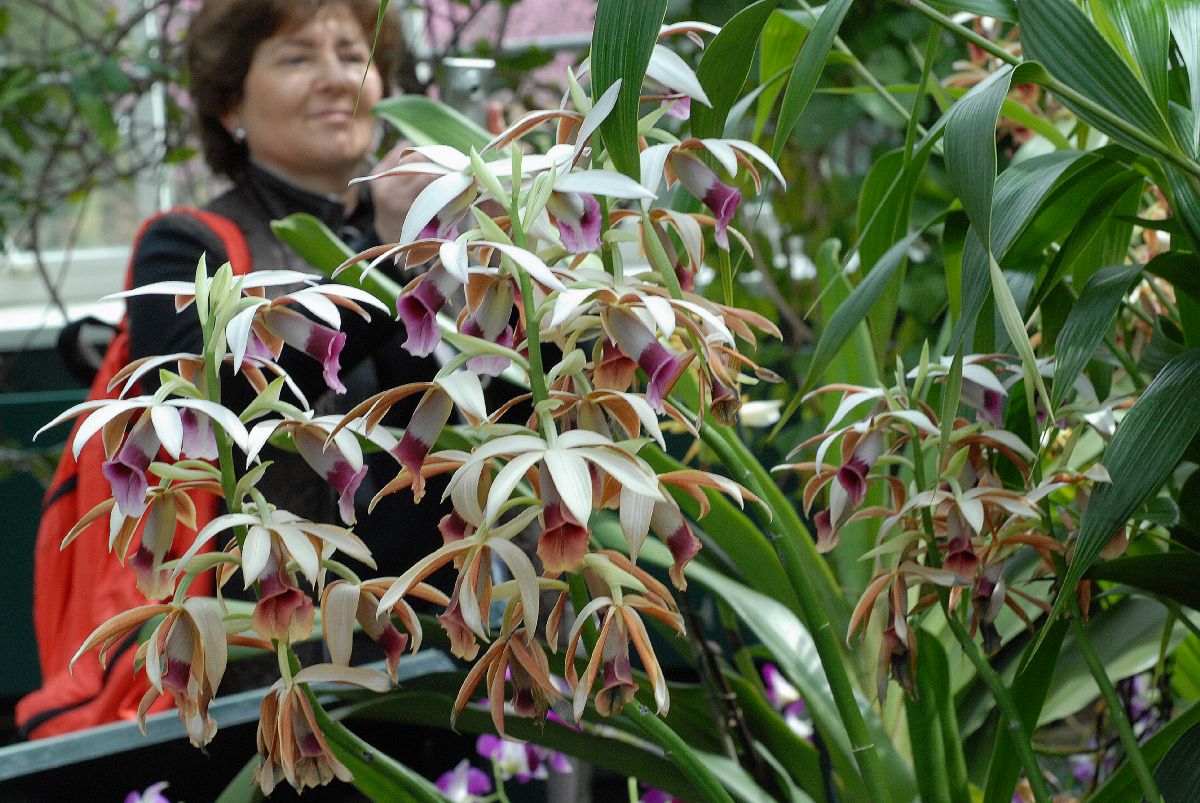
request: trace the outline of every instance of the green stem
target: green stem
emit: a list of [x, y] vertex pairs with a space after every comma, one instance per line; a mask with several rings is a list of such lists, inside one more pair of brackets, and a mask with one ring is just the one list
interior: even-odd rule
[[703, 793], [703, 799], [715, 803], [733, 803], [732, 799], [709, 768], [683, 740], [680, 736], [655, 714], [635, 701], [625, 706], [622, 713], [633, 724], [649, 739], [663, 748], [667, 759], [673, 762], [696, 788]]
[[1003, 720], [1007, 721], [1007, 730], [1013, 742], [1025, 771], [1037, 803], [1049, 803], [1051, 797], [1033, 749], [1030, 737], [1012, 698], [999, 675], [989, 663], [977, 644], [973, 641], [961, 622], [948, 611], [944, 611], [950, 628], [979, 675], [988, 687], [1000, 708]]
[[1074, 593], [1068, 593], [1071, 607], [1070, 626], [1076, 642], [1109, 710], [1110, 717], [1116, 727], [1128, 759], [1139, 782], [1144, 799], [1153, 803], [1162, 799], [1136, 738], [1124, 707], [1120, 700], [1099, 656], [1096, 652], [1081, 617], [1078, 599]]
[[[1173, 150], [1169, 146], [1047, 73], [1046, 89], [1068, 102], [1084, 110], [1188, 174], [1200, 178], [1200, 164]], [[898, 0], [931, 20], [958, 38], [967, 40], [986, 52], [1014, 67], [1024, 63], [1022, 59], [1000, 47], [986, 38], [957, 23], [920, 0]]]
[[[812, 540], [789, 502], [758, 461], [740, 441], [722, 428], [706, 424], [700, 433], [705, 443], [715, 450], [726, 467], [767, 504], [775, 516], [769, 525], [780, 536], [776, 542], [782, 554], [784, 567], [798, 599], [803, 619], [813, 640], [838, 711], [851, 743], [852, 751], [871, 799], [875, 801], [891, 800], [890, 786], [859, 706], [834, 627], [818, 592], [815, 576], [831, 571], [816, 552]], [[829, 586], [836, 595], [836, 586], [830, 578]]]

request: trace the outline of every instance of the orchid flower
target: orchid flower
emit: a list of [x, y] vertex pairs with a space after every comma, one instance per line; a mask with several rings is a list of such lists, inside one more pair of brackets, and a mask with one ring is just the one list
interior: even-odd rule
[[[402, 652], [411, 645], [411, 650], [414, 654], [420, 647], [423, 635], [421, 624], [414, 610], [403, 598], [397, 599], [387, 611], [379, 610], [379, 599], [391, 584], [391, 578], [381, 578], [361, 583], [352, 583], [338, 580], [326, 586], [321, 596], [322, 623], [323, 635], [333, 664], [346, 667], [350, 663], [354, 621], [358, 623], [372, 640], [376, 641], [384, 651], [389, 675], [395, 682], [397, 668]], [[407, 593], [417, 598], [443, 605], [448, 603], [446, 596], [436, 589], [424, 583], [418, 583]], [[391, 620], [393, 614], [408, 633], [403, 635]]]
[[752, 158], [767, 168], [784, 187], [786, 183], [776, 164], [765, 151], [752, 143], [736, 139], [688, 139], [678, 145], [663, 143], [650, 146], [641, 152], [642, 185], [651, 190], [656, 189], [666, 170], [669, 186], [676, 180], [683, 184], [690, 193], [702, 201], [716, 216], [715, 239], [719, 247], [728, 251], [728, 229], [741, 198], [740, 192], [720, 180], [714, 171], [701, 160], [688, 152], [694, 150], [706, 150], [730, 176], [735, 176], [739, 165], [745, 166], [751, 174], [756, 190], [761, 191], [760, 177], [753, 165]]
[[351, 781], [353, 776], [332, 751], [316, 719], [312, 706], [300, 685], [304, 683], [327, 682], [350, 684], [378, 692], [386, 691], [391, 687], [387, 676], [374, 670], [320, 664], [304, 668], [287, 681], [281, 679], [273, 685], [261, 703], [257, 737], [259, 762], [254, 774], [254, 781], [268, 797], [282, 780], [286, 780], [297, 792], [327, 784], [336, 777], [343, 782]]
[[492, 780], [484, 771], [470, 766], [470, 759], [464, 758], [451, 770], [439, 776], [435, 784], [445, 797], [452, 803], [482, 803], [492, 791]]
[[571, 772], [570, 762], [563, 754], [534, 744], [519, 742], [488, 734], [482, 734], [477, 738], [476, 749], [479, 755], [490, 760], [502, 781], [514, 778], [521, 783], [549, 778], [549, 769], [559, 773]]
[[144, 667], [151, 686], [142, 699], [136, 716], [144, 733], [146, 713], [160, 694], [168, 693], [173, 699], [192, 745], [201, 747], [211, 741], [216, 731], [216, 724], [207, 713], [225, 670], [227, 659], [227, 642], [220, 612], [214, 601], [198, 597], [187, 599], [180, 604], [151, 604], [120, 613], [102, 624], [86, 639], [70, 662], [71, 667], [86, 652], [98, 646], [102, 664], [110, 648], [154, 618], [164, 617], [138, 649], [135, 661]]
[[363, 423], [359, 431], [370, 437], [380, 421], [394, 405], [411, 395], [419, 392], [423, 394], [401, 439], [387, 449], [411, 476], [414, 501], [420, 501], [424, 493], [424, 477], [421, 468], [449, 419], [450, 413], [455, 405], [470, 420], [476, 423], [487, 418], [486, 404], [478, 375], [470, 371], [457, 371], [428, 382], [411, 383], [375, 395], [365, 400], [346, 414], [334, 432], [360, 419]]

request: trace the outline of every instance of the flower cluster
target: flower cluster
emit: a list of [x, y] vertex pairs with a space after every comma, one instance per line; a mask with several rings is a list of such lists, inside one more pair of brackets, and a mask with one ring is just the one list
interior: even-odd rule
[[[878, 697], [884, 700], [890, 678], [911, 692], [915, 664], [915, 633], [910, 621], [944, 597], [950, 613], [964, 601], [970, 605], [969, 631], [981, 636], [986, 651], [1000, 646], [997, 619], [1006, 609], [1032, 630], [1032, 613], [1050, 610], [1045, 591], [1030, 587], [1030, 583], [1055, 574], [1055, 558], [1066, 556], [1068, 532], [1047, 525], [1048, 521], [1075, 522], [1094, 482], [1107, 480], [1107, 473], [1098, 463], [1081, 472], [1067, 468], [1067, 455], [1059, 455], [1058, 469], [1038, 477], [1033, 473], [1039, 459], [1019, 436], [1003, 428], [1008, 385], [1002, 355], [970, 355], [963, 359], [960, 402], [974, 414], [943, 422], [923, 394], [950, 374], [950, 363], [924, 362], [892, 388], [833, 385], [814, 390], [810, 397], [839, 392], [840, 400], [825, 429], [795, 448], [793, 455], [816, 445], [814, 460], [777, 466], [776, 471], [795, 471], [810, 475], [802, 491], [804, 509], [814, 523], [819, 551], [835, 549], [841, 529], [855, 522], [874, 522], [877, 546], [864, 557], [872, 557], [877, 571], [851, 614], [848, 637], [865, 632], [879, 600], [887, 604], [878, 661]], [[1095, 419], [1080, 409], [1077, 424], [1095, 426]], [[1018, 553], [1036, 555], [1036, 567], [1015, 558]], [[1063, 508], [1055, 518], [1045, 514], [1051, 503]], [[826, 506], [813, 511], [822, 495]]]
[[[381, 691], [390, 687], [403, 653], [420, 648], [423, 630], [411, 600], [437, 605], [454, 655], [471, 664], [453, 709], [457, 717], [482, 684], [497, 732], [504, 736], [506, 715], [542, 720], [553, 707], [578, 720], [590, 706], [601, 715], [618, 712], [643, 690], [664, 715], [671, 700], [647, 625], [683, 635], [683, 620], [674, 598], [702, 544], [680, 504], [693, 499], [705, 514], [712, 491], [742, 504], [756, 497], [725, 477], [694, 469], [656, 471], [645, 450], [666, 449], [662, 418], [685, 432], [737, 418], [742, 386], [773, 377], [744, 353], [778, 329], [761, 315], [696, 294], [694, 278], [706, 259], [706, 236], [721, 250], [747, 240], [732, 226], [743, 192], [726, 182], [746, 173], [758, 191], [763, 168], [783, 183], [773, 160], [751, 143], [730, 139], [679, 139], [665, 129], [662, 110], [646, 115], [639, 180], [614, 171], [596, 131], [625, 91], [619, 82], [587, 92], [572, 75], [572, 106], [523, 116], [480, 152], [463, 153], [446, 146], [413, 147], [383, 176], [416, 172], [434, 176], [403, 220], [401, 239], [355, 256], [365, 274], [386, 260], [411, 273], [394, 306], [413, 355], [427, 355], [444, 340], [458, 352], [433, 378], [377, 393], [340, 418], [317, 416], [278, 360], [285, 345], [318, 360], [327, 387], [341, 393], [342, 317], [392, 311], [367, 292], [284, 271], [259, 271], [239, 279], [226, 267], [209, 276], [202, 261], [195, 282], [148, 285], [125, 294], [172, 294], [179, 310], [194, 310], [204, 333], [204, 352], [143, 359], [117, 375], [118, 398], [81, 404], [51, 423], [84, 415], [72, 448], [101, 436], [114, 497], [90, 512], [64, 544], [107, 515], [110, 551], [133, 565], [150, 605], [120, 614], [96, 630], [79, 651], [110, 648], [120, 637], [161, 616], [137, 657], [152, 685], [139, 715], [164, 693], [173, 700], [194, 744], [205, 745], [217, 729], [207, 711], [223, 677], [229, 643], [276, 652], [282, 676], [262, 702], [256, 780], [266, 794], [283, 780], [299, 790], [351, 775], [327, 744], [310, 682], [343, 682]], [[429, 477], [448, 474], [442, 546], [397, 577], [361, 580], [338, 559], [342, 555], [374, 567], [370, 551], [351, 529], [367, 444], [395, 458], [397, 473], [380, 494], [407, 492], [419, 503]], [[264, 498], [256, 485], [270, 466], [260, 457], [268, 441], [289, 443], [338, 496], [341, 524], [308, 521]], [[664, 98], [709, 103], [691, 70], [662, 46], [655, 48], [650, 76]], [[349, 667], [352, 635], [357, 627], [379, 644], [390, 674]], [[496, 739], [493, 760], [535, 776], [552, 757]], [[222, 407], [221, 366], [244, 377], [259, 394], [245, 411]], [[331, 663], [301, 667], [291, 645], [313, 635], [318, 609]], [[669, 587], [637, 562], [651, 533], [669, 549]], [[232, 581], [257, 594], [252, 617], [231, 615], [218, 595]], [[660, 193], [677, 185], [698, 199], [709, 213], [685, 213], [653, 206]], [[489, 411], [483, 385], [502, 372], [523, 386], [508, 403]], [[380, 425], [398, 401], [420, 397], [402, 435]], [[481, 794], [482, 783], [461, 765], [447, 782], [463, 800]], [[204, 523], [196, 515], [195, 495], [217, 495], [226, 512]], [[218, 599], [188, 596], [195, 579], [214, 572]], [[466, 448], [437, 448], [456, 413]], [[618, 524], [621, 539], [601, 542], [592, 527], [599, 516]], [[447, 594], [424, 582], [442, 566], [456, 572]], [[563, 646], [565, 688], [553, 681], [548, 659]], [[529, 145], [552, 122], [552, 145], [540, 154]], [[160, 380], [153, 395], [134, 395], [150, 371]], [[523, 551], [514, 538], [527, 531], [536, 535], [536, 550]], [[698, 38], [708, 25], [664, 28]]]

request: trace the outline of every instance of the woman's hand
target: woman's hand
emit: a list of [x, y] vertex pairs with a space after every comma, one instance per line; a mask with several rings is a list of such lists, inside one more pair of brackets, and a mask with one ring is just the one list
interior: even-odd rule
[[[376, 231], [383, 243], [399, 241], [405, 217], [417, 196], [437, 176], [417, 173], [403, 173], [396, 175], [377, 179], [369, 183], [374, 204], [375, 224]], [[425, 161], [418, 154], [410, 154], [401, 158], [401, 154], [408, 145], [400, 142], [388, 153], [371, 173], [392, 168], [400, 164]]]

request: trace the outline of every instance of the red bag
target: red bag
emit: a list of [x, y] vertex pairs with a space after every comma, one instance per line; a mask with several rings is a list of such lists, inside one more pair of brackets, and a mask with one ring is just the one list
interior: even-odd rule
[[[71, 672], [68, 665], [81, 644], [99, 625], [120, 612], [148, 603], [135, 584], [135, 572], [108, 552], [107, 517], [94, 522], [64, 550], [59, 550], [63, 537], [89, 511], [112, 494], [100, 468], [106, 458], [100, 437], [91, 438], [75, 461], [69, 446], [79, 425], [78, 419], [45, 497], [35, 546], [33, 614], [43, 686], [20, 700], [16, 708], [16, 721], [26, 739], [44, 738], [122, 719], [132, 720], [149, 685], [144, 675], [135, 675], [136, 632], [108, 651], [106, 666], [101, 666], [94, 653], [82, 657]], [[215, 213], [179, 207], [164, 214], [187, 214], [199, 219], [221, 238], [235, 274], [245, 274], [251, 270], [251, 256], [242, 232], [233, 221]], [[122, 320], [87, 395], [89, 400], [114, 397], [107, 387], [112, 377], [130, 361], [127, 319]], [[217, 515], [218, 500], [210, 494], [195, 495], [198, 529]], [[180, 524], [171, 553], [178, 554], [190, 544], [188, 529]], [[211, 579], [202, 576], [191, 586], [190, 594], [211, 594]], [[147, 219], [134, 240], [134, 251], [147, 227], [162, 214]], [[162, 695], [152, 710], [170, 708], [170, 695]], [[132, 285], [132, 262], [125, 282], [127, 290]]]

